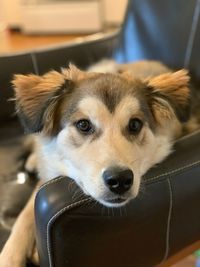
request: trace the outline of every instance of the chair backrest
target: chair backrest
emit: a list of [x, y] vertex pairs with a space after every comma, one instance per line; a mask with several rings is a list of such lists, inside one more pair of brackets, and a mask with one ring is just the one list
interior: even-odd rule
[[49, 70], [54, 69], [59, 71], [62, 67], [66, 67], [71, 62], [82, 68], [84, 68], [90, 65], [99, 60], [103, 57], [110, 57], [112, 54], [112, 50], [115, 43], [118, 37], [119, 36], [115, 33], [111, 34], [106, 34], [102, 36], [101, 35], [94, 37], [88, 38], [82, 42], [81, 41], [73, 42], [62, 43], [54, 46], [46, 47], [34, 50], [20, 52], [15, 54], [5, 55], [0, 55], [0, 122], [10, 120], [15, 118], [15, 114], [14, 101], [8, 101], [13, 98], [13, 90], [11, 85], [11, 81], [14, 74], [29, 74], [27, 73], [43, 74]]
[[115, 59], [120, 62], [128, 62], [143, 59], [152, 59], [159, 60], [174, 68], [187, 68], [200, 80], [200, 14], [200, 0], [169, 0], [165, 1], [155, 0], [129, 0], [128, 6], [124, 23], [122, 29], [119, 44], [114, 55]]

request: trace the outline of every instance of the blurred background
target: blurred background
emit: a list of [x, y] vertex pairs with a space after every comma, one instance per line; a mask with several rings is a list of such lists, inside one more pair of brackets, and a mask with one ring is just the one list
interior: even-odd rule
[[127, 0], [46, 0], [0, 0], [0, 53], [5, 52], [9, 52], [23, 49], [28, 49], [42, 45], [51, 44], [56, 42], [60, 42], [73, 39], [77, 37], [84, 36], [94, 33], [109, 31], [120, 26], [122, 22], [127, 3]]

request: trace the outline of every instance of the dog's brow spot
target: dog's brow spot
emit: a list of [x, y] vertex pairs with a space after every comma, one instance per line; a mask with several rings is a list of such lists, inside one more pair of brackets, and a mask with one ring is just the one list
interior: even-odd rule
[[107, 107], [111, 114], [112, 113], [115, 111], [116, 107], [119, 103], [121, 99], [122, 96], [118, 93], [117, 92], [109, 91], [105, 89], [106, 90], [102, 90], [100, 94], [100, 98], [103, 103]]

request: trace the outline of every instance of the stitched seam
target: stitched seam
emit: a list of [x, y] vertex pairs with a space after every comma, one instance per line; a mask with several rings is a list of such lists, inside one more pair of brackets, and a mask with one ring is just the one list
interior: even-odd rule
[[[169, 175], [175, 174], [180, 171], [183, 170], [188, 169], [186, 168], [190, 169], [189, 168], [200, 164], [200, 160], [195, 162], [194, 162], [187, 165], [183, 167], [178, 168], [174, 170], [164, 173], [154, 177], [148, 178], [144, 180], [144, 183], [150, 182], [156, 180], [161, 177]], [[49, 181], [42, 185], [41, 186], [39, 189], [39, 191], [47, 186], [53, 183], [55, 183], [63, 179], [67, 179], [66, 178], [65, 176], [62, 176], [55, 178]]]
[[182, 171], [183, 170], [188, 169], [192, 167], [197, 166], [200, 164], [200, 160], [197, 161], [192, 163], [191, 163], [183, 167], [178, 168], [173, 170], [159, 175], [151, 178], [145, 179], [144, 182], [150, 182], [156, 180], [161, 177], [165, 176], [172, 175], [176, 174]]
[[195, 131], [183, 136], [177, 140], [177, 144], [178, 143], [181, 141], [182, 142], [184, 140], [190, 139], [192, 137], [196, 135], [199, 135], [200, 134], [200, 130], [198, 129], [196, 130]]
[[55, 178], [50, 180], [50, 181], [47, 182], [42, 185], [41, 186], [39, 189], [40, 192], [40, 189], [42, 189], [49, 185], [57, 182], [62, 179], [66, 179], [66, 176], [62, 176]]
[[200, 8], [200, 0], [197, 0], [196, 3], [193, 16], [192, 19], [192, 23], [191, 28], [187, 45], [186, 50], [184, 62], [184, 67], [187, 68], [189, 67], [189, 65], [191, 57], [192, 49], [193, 49], [194, 39], [196, 34], [197, 26], [199, 18]]
[[[50, 267], [53, 267], [52, 262], [52, 258], [50, 246], [50, 229], [51, 225], [55, 219], [61, 215], [61, 214], [67, 210], [71, 209], [86, 202], [91, 200], [91, 198], [86, 198], [88, 199], [81, 200], [66, 206], [51, 217], [47, 225], [47, 235], [46, 237], [47, 249], [49, 260]], [[169, 179], [167, 179], [168, 181], [170, 193], [170, 203], [168, 219], [167, 225], [166, 242], [166, 249], [164, 257], [162, 261], [162, 262], [166, 260], [164, 259], [167, 259], [169, 252], [169, 243], [170, 225], [171, 221], [172, 203], [172, 191], [171, 184]], [[170, 175], [177, 173], [182, 170], [188, 169], [191, 167], [196, 166], [200, 164], [200, 160], [199, 160], [188, 165], [165, 173], [154, 177], [147, 180], [150, 181], [158, 180], [159, 177]], [[66, 178], [62, 176], [51, 180], [40, 187], [40, 189], [44, 188], [50, 184], [58, 182], [60, 180]]]
[[169, 201], [170, 199], [169, 208], [167, 221], [166, 234], [166, 243], [165, 252], [163, 258], [161, 262], [161, 264], [165, 262], [168, 257], [170, 248], [170, 230], [172, 213], [173, 205], [173, 198], [172, 187], [170, 179], [168, 177], [167, 182], [168, 182], [169, 196]]
[[[50, 229], [53, 222], [61, 215], [66, 211], [74, 208], [89, 201], [92, 201], [91, 198], [87, 198], [82, 200], [81, 200], [64, 207], [52, 216], [47, 225], [47, 233], [46, 237], [47, 249], [49, 261], [49, 266], [52, 267], [53, 267], [53, 263], [51, 251], [50, 240]], [[161, 262], [162, 263], [168, 258], [169, 252], [169, 241], [170, 233], [171, 217], [173, 205], [173, 197], [171, 183], [169, 177], [167, 180], [169, 188], [169, 196], [170, 200], [169, 207], [167, 223], [166, 236], [166, 247], [163, 259]], [[56, 182], [64, 177], [58, 177], [55, 182]], [[50, 183], [49, 181], [48, 185]]]
[[47, 225], [47, 233], [46, 237], [47, 249], [49, 261], [49, 266], [52, 267], [53, 267], [51, 250], [50, 241], [50, 232], [51, 224], [63, 213], [68, 210], [73, 209], [73, 208], [85, 203], [92, 200], [90, 199], [92, 198], [88, 198], [81, 200], [64, 207], [52, 216]]

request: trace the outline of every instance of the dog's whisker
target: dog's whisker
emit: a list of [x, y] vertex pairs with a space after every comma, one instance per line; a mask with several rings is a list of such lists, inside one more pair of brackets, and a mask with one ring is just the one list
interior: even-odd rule
[[[93, 206], [97, 203], [93, 203], [95, 202], [91, 199], [87, 199], [85, 203], [85, 205], [90, 206], [88, 205], [92, 206], [93, 204]], [[84, 195], [83, 197], [85, 197]]]
[[81, 191], [79, 191], [79, 194], [77, 196], [78, 198], [83, 199], [85, 198], [85, 194]]
[[69, 192], [72, 191], [72, 186], [73, 184], [71, 180], [68, 185], [68, 190]]
[[120, 215], [122, 218], [123, 213], [122, 215], [122, 207], [120, 206], [119, 210], [120, 208]]
[[83, 197], [83, 193], [78, 189], [77, 188], [72, 196], [72, 198], [74, 201], [78, 200], [82, 195]]
[[127, 214], [125, 205], [122, 207], [124, 216], [128, 215]]
[[105, 208], [102, 204], [101, 206], [101, 214], [103, 217]]
[[75, 181], [73, 180], [71, 180], [68, 185], [68, 191], [72, 191], [74, 184], [75, 186]]
[[127, 206], [126, 205], [124, 206], [125, 216], [127, 216]]
[[14, 97], [12, 97], [6, 100], [9, 102], [12, 102], [18, 100]]
[[69, 192], [75, 193], [73, 192], [77, 189], [74, 185], [72, 181], [71, 180], [68, 186], [68, 188]]
[[114, 208], [112, 206], [112, 215], [114, 218]]
[[111, 208], [107, 207], [107, 212], [108, 218], [110, 215], [110, 209]]

